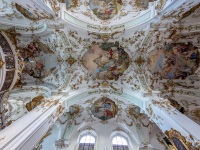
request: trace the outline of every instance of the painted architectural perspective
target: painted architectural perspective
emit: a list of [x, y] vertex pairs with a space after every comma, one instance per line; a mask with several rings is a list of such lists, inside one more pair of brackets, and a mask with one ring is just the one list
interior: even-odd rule
[[200, 43], [200, 0], [0, 0], [0, 150], [200, 150]]

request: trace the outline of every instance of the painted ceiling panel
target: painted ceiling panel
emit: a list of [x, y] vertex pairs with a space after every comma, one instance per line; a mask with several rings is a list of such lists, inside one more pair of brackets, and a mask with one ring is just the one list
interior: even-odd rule
[[[24, 115], [30, 110], [34, 109], [40, 106], [40, 102], [36, 101], [29, 91], [36, 90], [35, 95], [41, 94], [45, 96], [50, 95], [58, 96], [63, 93], [63, 99], [67, 98], [65, 114], [58, 120], [53, 128], [52, 134], [42, 142], [43, 147], [48, 147], [46, 140], [53, 143], [63, 137], [61, 135], [67, 126], [66, 132], [70, 133], [72, 141], [70, 148], [75, 145], [78, 135], [78, 129], [83, 130], [92, 124], [98, 133], [98, 126], [103, 127], [106, 123], [109, 127], [109, 134], [118, 127], [128, 134], [134, 133], [135, 142], [140, 141], [144, 146], [154, 142], [162, 148], [165, 147], [156, 139], [163, 136], [159, 135], [160, 131], [156, 125], [149, 120], [148, 116], [142, 113], [146, 110], [141, 110], [145, 105], [146, 100], [148, 100], [148, 92], [154, 90], [160, 92], [160, 96], [168, 100], [173, 107], [199, 124], [199, 105], [200, 74], [199, 63], [200, 39], [199, 34], [200, 30], [199, 25], [199, 6], [196, 1], [180, 4], [175, 1], [167, 1], [163, 0], [151, 1], [146, 0], [120, 1], [111, 0], [105, 1], [86, 0], [68, 1], [62, 0], [60, 6], [61, 10], [52, 13], [53, 8], [49, 7], [55, 1], [21, 1], [17, 0], [17, 4], [11, 6], [20, 13], [19, 18], [15, 17], [9, 21], [14, 24], [16, 19], [23, 24], [27, 24], [29, 28], [24, 28], [22, 32], [18, 32], [22, 28], [13, 29], [11, 24], [5, 28], [1, 28], [6, 34], [15, 47], [20, 68], [16, 78], [18, 78], [15, 88], [12, 92], [13, 96], [8, 98], [5, 108], [9, 110], [6, 115], [12, 114], [8, 120], [16, 120]], [[36, 25], [45, 23], [46, 27], [43, 31], [37, 32]], [[176, 12], [171, 10], [170, 3], [174, 4], [173, 8], [176, 8]], [[42, 89], [37, 85], [45, 85], [48, 89]], [[144, 78], [143, 82], [138, 78], [141, 74]], [[106, 97], [105, 103], [101, 101], [102, 97]], [[24, 93], [31, 94], [28, 99]], [[50, 5], [45, 10], [47, 2]], [[140, 84], [144, 85], [143, 92]], [[11, 9], [8, 9], [4, 12], [8, 13]], [[151, 20], [157, 13], [157, 17]], [[55, 145], [48, 146], [55, 148]], [[67, 17], [67, 22], [63, 17]], [[192, 25], [188, 24], [194, 21]], [[27, 110], [26, 103], [29, 106]], [[54, 131], [58, 129], [59, 133]], [[26, 91], [22, 92], [25, 87]], [[53, 138], [54, 134], [57, 139]], [[2, 2], [6, 5], [6, 1]], [[10, 17], [7, 16], [8, 21]]]

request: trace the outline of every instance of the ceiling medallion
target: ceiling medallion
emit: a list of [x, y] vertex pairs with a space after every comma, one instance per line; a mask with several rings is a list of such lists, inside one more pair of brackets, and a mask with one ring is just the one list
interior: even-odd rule
[[134, 60], [134, 61], [139, 67], [145, 63], [145, 59], [141, 56], [139, 56], [139, 57]]
[[124, 48], [119, 45], [119, 42], [114, 42], [116, 43], [94, 43], [89, 47], [87, 52], [83, 55], [82, 62], [83, 66], [87, 69], [89, 74], [91, 75], [93, 79], [106, 80], [118, 80], [119, 77], [123, 75], [123, 74], [127, 69], [129, 67], [130, 61], [128, 54], [124, 51]]
[[108, 119], [114, 118], [118, 111], [118, 107], [115, 103], [115, 102], [108, 98], [104, 97], [100, 98], [99, 100], [95, 101], [93, 105], [91, 107], [91, 111], [94, 116], [99, 119], [103, 121], [110, 120]]
[[89, 0], [90, 6], [90, 8], [97, 17], [102, 20], [107, 20], [113, 18], [117, 13], [118, 15], [118, 11], [121, 9], [122, 5], [122, 0]]
[[67, 63], [71, 66], [78, 61], [70, 55], [66, 60]]

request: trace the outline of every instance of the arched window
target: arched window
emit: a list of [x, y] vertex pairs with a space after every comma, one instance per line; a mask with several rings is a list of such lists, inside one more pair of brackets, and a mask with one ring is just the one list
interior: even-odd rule
[[128, 142], [127, 141], [124, 137], [118, 135], [114, 137], [113, 136], [112, 142], [113, 150], [129, 150], [128, 146]]
[[94, 150], [95, 143], [95, 139], [94, 136], [90, 135], [92, 134], [88, 134], [83, 136], [82, 136], [79, 143], [79, 147], [78, 150]]

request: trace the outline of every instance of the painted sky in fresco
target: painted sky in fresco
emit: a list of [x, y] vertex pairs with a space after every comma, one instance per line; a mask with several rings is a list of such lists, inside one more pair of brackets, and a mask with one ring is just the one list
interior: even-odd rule
[[90, 0], [90, 8], [97, 17], [102, 20], [107, 20], [113, 18], [117, 13], [118, 15], [118, 12], [121, 8], [122, 4], [122, 0]]
[[198, 49], [191, 44], [186, 45], [184, 44], [165, 44], [163, 48], [155, 51], [152, 54], [150, 58], [150, 69], [153, 74], [158, 75], [166, 79], [184, 79], [188, 76], [194, 74], [195, 71], [197, 70], [199, 62], [199, 56]]
[[88, 70], [90, 75], [92, 75], [93, 79], [98, 78], [96, 79], [107, 80], [118, 80], [118, 79], [124, 72], [128, 68], [129, 64], [129, 57], [122, 47], [120, 47], [118, 43], [104, 43], [100, 44], [92, 44], [92, 45], [84, 55], [83, 58], [83, 66]]
[[118, 111], [118, 108], [116, 104], [115, 106], [115, 102], [114, 102], [108, 98], [104, 97], [100, 98], [99, 100], [95, 101], [91, 108], [91, 111], [93, 115], [99, 119], [100, 119], [104, 121], [109, 119], [114, 118]]

